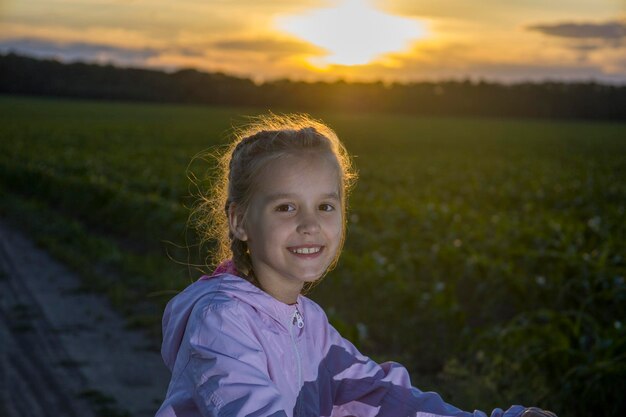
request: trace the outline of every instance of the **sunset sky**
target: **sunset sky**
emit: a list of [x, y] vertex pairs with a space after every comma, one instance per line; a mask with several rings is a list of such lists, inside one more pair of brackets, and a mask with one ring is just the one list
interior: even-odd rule
[[522, 0], [507, 2], [498, 0], [241, 0], [0, 0], [0, 53], [12, 51], [37, 57], [54, 57], [62, 60], [109, 63], [126, 66], [166, 69], [193, 68], [250, 77], [258, 81], [286, 78], [302, 80], [365, 80], [402, 81], [470, 78], [503, 81], [544, 80], [597, 80], [626, 84], [626, 0]]

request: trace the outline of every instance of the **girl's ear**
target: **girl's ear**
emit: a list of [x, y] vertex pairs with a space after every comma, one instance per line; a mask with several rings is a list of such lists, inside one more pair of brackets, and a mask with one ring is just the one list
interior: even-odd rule
[[242, 241], [247, 241], [248, 237], [244, 227], [243, 226], [243, 214], [235, 204], [231, 203], [229, 206], [228, 213], [229, 224], [230, 230], [234, 237]]

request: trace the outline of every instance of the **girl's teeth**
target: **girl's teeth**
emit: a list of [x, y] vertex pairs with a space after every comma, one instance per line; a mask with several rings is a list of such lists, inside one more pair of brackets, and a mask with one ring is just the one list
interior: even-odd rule
[[314, 247], [316, 248], [300, 248], [292, 250], [292, 252], [299, 254], [311, 254], [316, 253], [320, 251], [320, 248], [318, 247]]

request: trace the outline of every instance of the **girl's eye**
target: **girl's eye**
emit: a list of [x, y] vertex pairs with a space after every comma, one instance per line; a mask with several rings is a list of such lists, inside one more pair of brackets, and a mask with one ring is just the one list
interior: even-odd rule
[[293, 205], [287, 204], [281, 204], [275, 208], [275, 211], [280, 212], [290, 212], [295, 210], [295, 208]]
[[329, 211], [333, 211], [335, 208], [334, 206], [330, 204], [324, 203], [319, 206], [319, 210], [329, 212]]

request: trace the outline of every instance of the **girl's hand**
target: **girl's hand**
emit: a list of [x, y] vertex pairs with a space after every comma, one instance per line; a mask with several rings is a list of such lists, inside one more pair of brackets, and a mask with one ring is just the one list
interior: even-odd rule
[[558, 417], [555, 413], [535, 407], [529, 407], [522, 413], [520, 417]]

